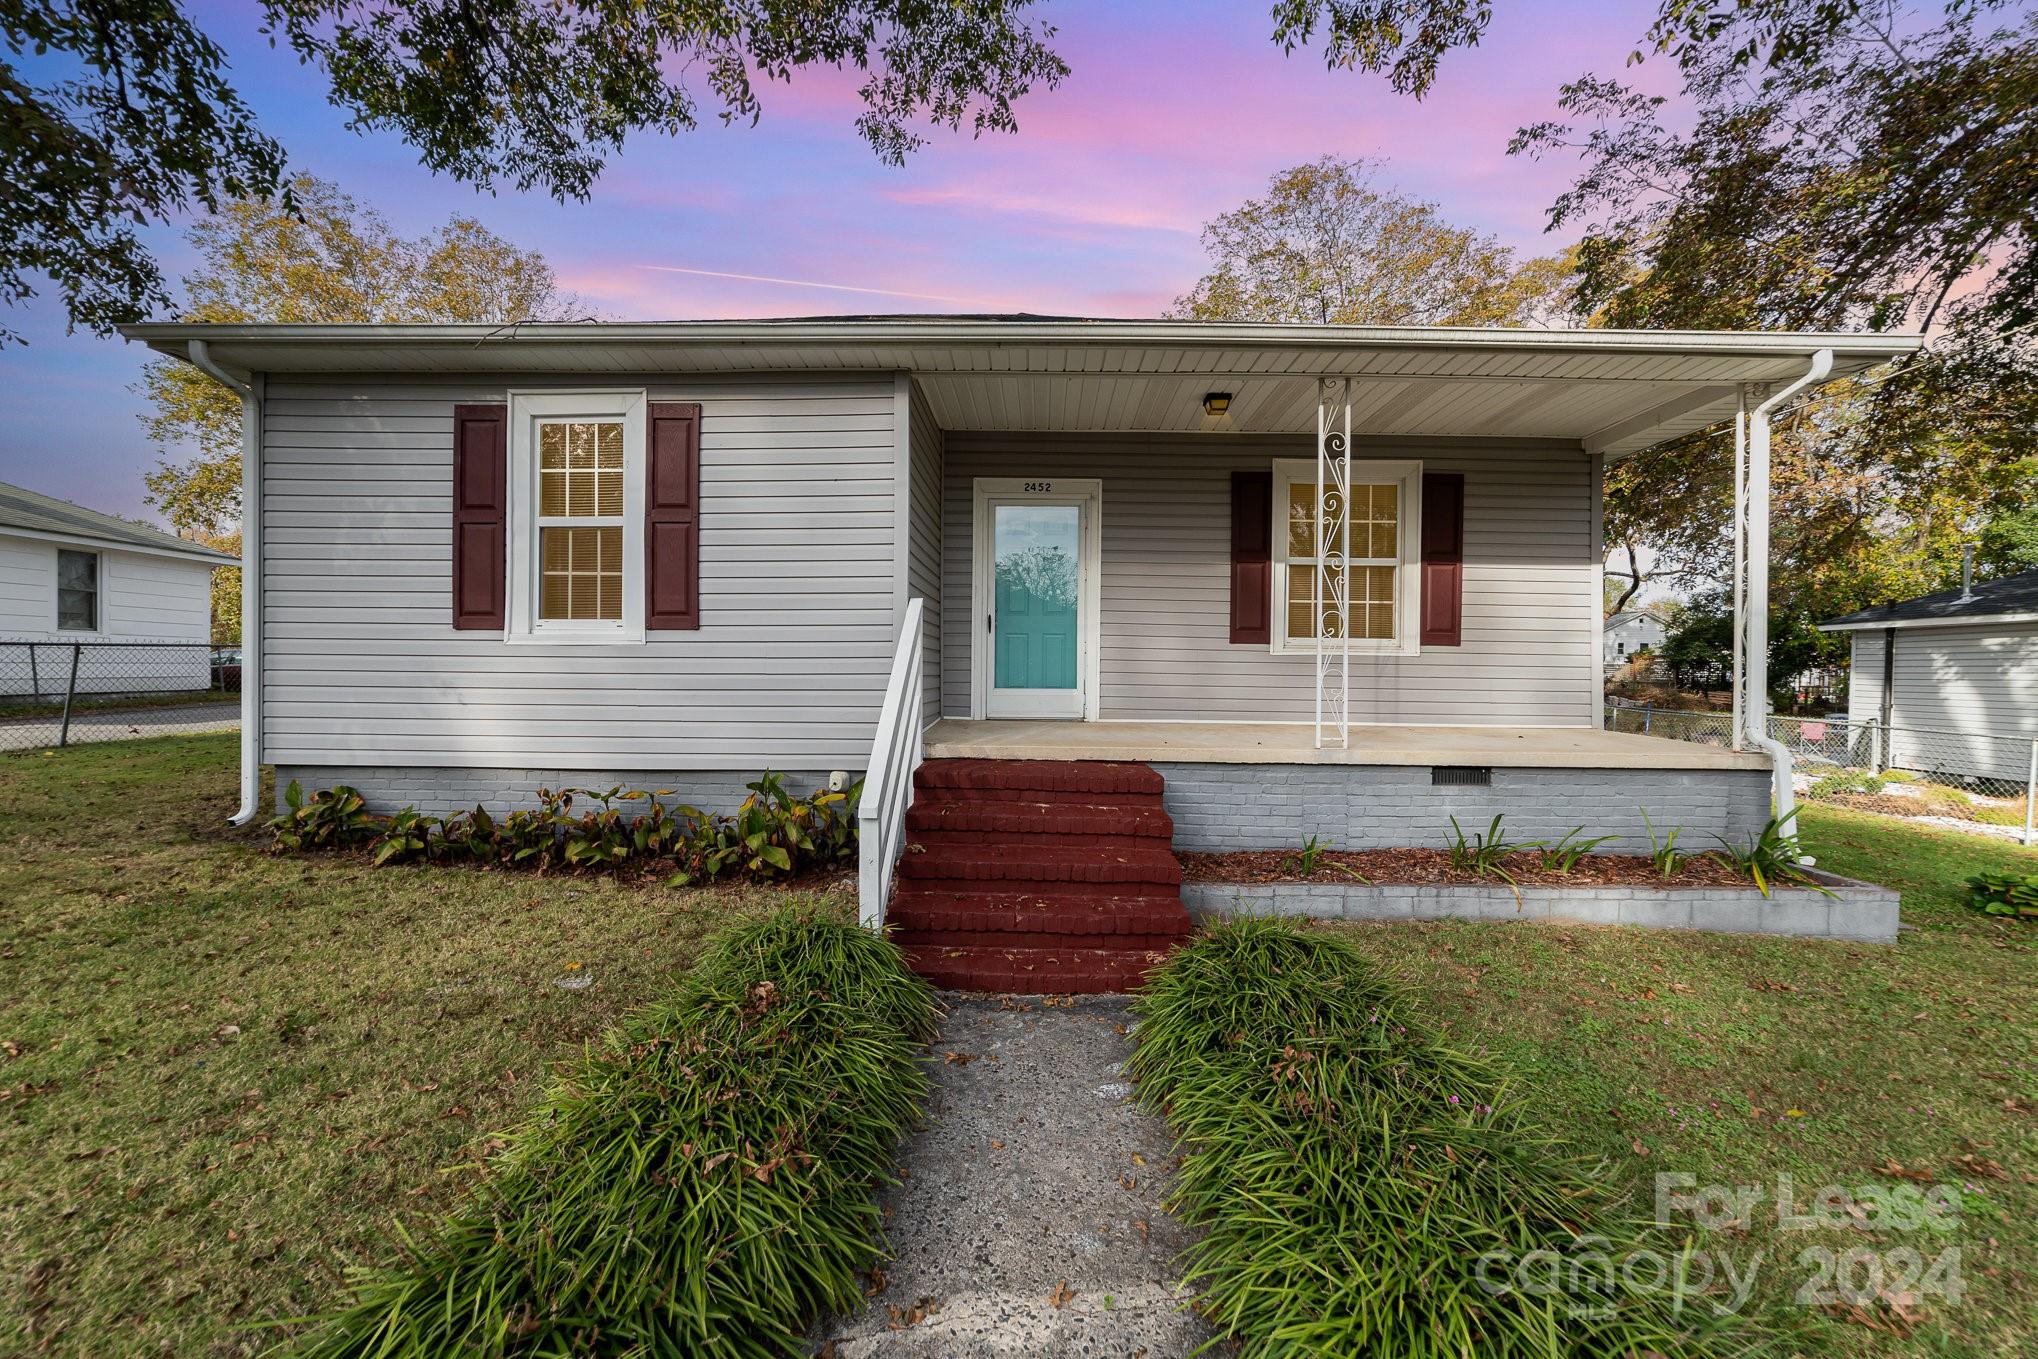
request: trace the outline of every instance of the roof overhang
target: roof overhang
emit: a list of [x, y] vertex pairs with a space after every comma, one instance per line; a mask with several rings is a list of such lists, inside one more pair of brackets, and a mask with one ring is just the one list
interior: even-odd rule
[[[911, 373], [944, 429], [1175, 433], [1312, 433], [1319, 377], [1353, 377], [1353, 431], [1389, 437], [1520, 438], [1560, 442], [1613, 459], [1729, 418], [1742, 383], [1764, 389], [1799, 378], [1818, 349], [1834, 350], [1834, 378], [1854, 375], [1922, 346], [1917, 335], [1254, 325], [1151, 321], [884, 319], [484, 325], [214, 325], [155, 323], [122, 327], [123, 335], [183, 359], [192, 340], [206, 340], [211, 359], [231, 372], [302, 376], [352, 374], [613, 376], [670, 374]], [[1232, 394], [1227, 415], [1205, 416], [1201, 397], [1214, 389]]]
[[96, 551], [116, 551], [158, 558], [199, 562], [215, 566], [240, 566], [241, 558], [195, 544], [188, 548], [150, 545], [109, 536], [0, 524], [0, 536], [92, 549]]

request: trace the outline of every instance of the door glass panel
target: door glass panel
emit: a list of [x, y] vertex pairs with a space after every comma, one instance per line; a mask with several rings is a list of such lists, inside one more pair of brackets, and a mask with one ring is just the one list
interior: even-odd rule
[[998, 505], [993, 507], [993, 541], [995, 590], [994, 685], [999, 689], [1075, 689], [1078, 684], [1078, 555], [1080, 508], [1072, 505]]

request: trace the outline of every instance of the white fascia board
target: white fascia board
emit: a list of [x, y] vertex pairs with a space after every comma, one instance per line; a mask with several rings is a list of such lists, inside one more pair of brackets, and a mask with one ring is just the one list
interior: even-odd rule
[[1161, 321], [1033, 322], [949, 320], [926, 323], [830, 321], [388, 325], [352, 324], [325, 325], [145, 323], [120, 327], [122, 335], [172, 353], [194, 338], [222, 345], [387, 343], [416, 346], [680, 344], [761, 347], [981, 346], [985, 347], [1100, 346], [1238, 347], [1517, 350], [1548, 352], [1772, 357], [1806, 355], [1828, 347], [1838, 355], [1879, 360], [1913, 352], [1924, 344], [1917, 334], [1631, 330], [1542, 330], [1460, 327], [1387, 327], [1184, 323]]
[[241, 565], [240, 558], [194, 544], [189, 550], [143, 545], [115, 538], [12, 526], [0, 525], [0, 536], [70, 546], [89, 548], [96, 551], [116, 551], [173, 560], [185, 561], [220, 567]]
[[2025, 611], [1987, 615], [1971, 615], [1947, 618], [1911, 619], [1825, 624], [1817, 625], [1818, 630], [1826, 632], [1879, 631], [1886, 629], [1980, 626], [2038, 623], [2038, 612]]

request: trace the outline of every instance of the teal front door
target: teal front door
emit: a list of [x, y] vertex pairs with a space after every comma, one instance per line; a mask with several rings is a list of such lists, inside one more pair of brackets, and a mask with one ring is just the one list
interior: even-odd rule
[[989, 595], [985, 624], [988, 635], [986, 717], [1082, 718], [1085, 710], [1086, 576], [1093, 564], [1085, 558], [1092, 501], [1043, 493], [1021, 498], [989, 497], [984, 510], [988, 560], [983, 564]]

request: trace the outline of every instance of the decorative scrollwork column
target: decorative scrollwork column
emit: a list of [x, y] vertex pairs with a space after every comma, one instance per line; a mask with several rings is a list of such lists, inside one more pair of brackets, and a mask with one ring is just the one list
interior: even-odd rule
[[1315, 746], [1324, 748], [1327, 734], [1333, 734], [1338, 748], [1349, 747], [1350, 624], [1350, 504], [1351, 378], [1328, 378], [1319, 380], [1316, 506], [1316, 566], [1313, 571], [1312, 614], [1315, 624], [1316, 699]]

